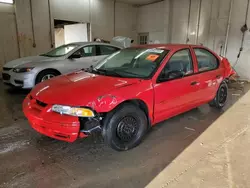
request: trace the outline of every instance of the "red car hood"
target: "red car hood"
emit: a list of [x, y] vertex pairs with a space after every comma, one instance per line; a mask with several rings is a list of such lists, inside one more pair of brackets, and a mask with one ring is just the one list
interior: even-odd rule
[[57, 77], [39, 84], [31, 91], [31, 95], [35, 98], [45, 103], [50, 104], [58, 104], [76, 106], [87, 106], [91, 101], [95, 100], [99, 97], [109, 94], [113, 90], [130, 85], [134, 84], [139, 82], [139, 79], [131, 78], [126, 78], [112, 77], [93, 74], [81, 71]]

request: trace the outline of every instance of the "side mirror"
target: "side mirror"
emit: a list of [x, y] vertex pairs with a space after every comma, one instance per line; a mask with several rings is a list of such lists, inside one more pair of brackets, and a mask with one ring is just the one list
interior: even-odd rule
[[76, 59], [81, 58], [81, 55], [79, 54], [73, 54], [68, 58], [71, 59]]
[[163, 72], [163, 73], [159, 79], [159, 81], [163, 81], [172, 80], [184, 77], [184, 72], [180, 71], [179, 71], [175, 70], [177, 71], [173, 71], [166, 73], [167, 72]]

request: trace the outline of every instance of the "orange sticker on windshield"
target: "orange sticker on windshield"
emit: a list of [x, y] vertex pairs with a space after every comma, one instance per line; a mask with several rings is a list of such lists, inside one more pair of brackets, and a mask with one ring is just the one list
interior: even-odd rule
[[153, 61], [154, 61], [160, 56], [155, 54], [151, 54], [147, 56], [146, 60]]

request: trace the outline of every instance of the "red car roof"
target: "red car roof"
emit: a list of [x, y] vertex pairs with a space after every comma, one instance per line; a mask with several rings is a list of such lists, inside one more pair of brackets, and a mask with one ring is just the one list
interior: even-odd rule
[[160, 48], [170, 50], [185, 48], [187, 48], [191, 46], [192, 47], [203, 47], [204, 49], [204, 46], [191, 44], [147, 44], [145, 45], [140, 45], [134, 46], [132, 47], [145, 48]]

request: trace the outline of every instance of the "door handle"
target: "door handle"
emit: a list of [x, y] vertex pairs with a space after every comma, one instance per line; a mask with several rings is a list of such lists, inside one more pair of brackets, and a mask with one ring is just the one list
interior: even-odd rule
[[198, 84], [200, 83], [196, 81], [192, 81], [194, 82], [191, 82], [192, 87], [193, 86]]
[[218, 79], [221, 78], [221, 75], [216, 75], [217, 80]]

